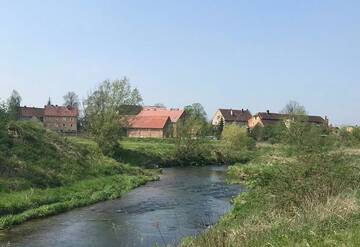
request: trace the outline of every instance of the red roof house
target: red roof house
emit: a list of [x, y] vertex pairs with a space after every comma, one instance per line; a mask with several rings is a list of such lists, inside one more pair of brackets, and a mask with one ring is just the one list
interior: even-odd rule
[[129, 128], [128, 126], [128, 137], [135, 137], [144, 138], [148, 137], [157, 138], [163, 138], [171, 136], [171, 120], [169, 116], [145, 116], [137, 115], [128, 119]]

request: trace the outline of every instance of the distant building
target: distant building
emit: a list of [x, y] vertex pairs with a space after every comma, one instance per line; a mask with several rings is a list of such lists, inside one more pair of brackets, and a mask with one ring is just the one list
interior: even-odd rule
[[128, 137], [149, 138], [166, 138], [172, 136], [172, 124], [171, 120], [169, 116], [136, 116], [128, 118], [129, 125], [128, 130]]
[[162, 107], [144, 107], [137, 116], [140, 117], [145, 117], [157, 119], [155, 118], [160, 117], [169, 117], [171, 126], [172, 132], [169, 137], [172, 137], [177, 135], [177, 123], [178, 123], [184, 119], [185, 115], [185, 111], [180, 109], [174, 108], [166, 109], [168, 108]]
[[185, 114], [184, 110], [173, 108], [169, 109], [161, 107], [144, 107], [137, 116], [151, 116], [155, 117], [156, 116], [169, 116], [172, 123], [176, 123], [181, 119], [183, 118]]
[[[294, 117], [293, 115], [276, 113], [272, 113], [269, 111], [265, 112], [260, 112], [253, 116], [248, 122], [248, 126], [251, 130], [257, 126], [263, 127], [278, 124], [282, 122], [286, 124], [286, 125], [291, 121], [292, 121]], [[328, 126], [328, 120], [326, 116], [325, 119], [320, 116], [304, 115], [304, 121], [316, 125], [323, 125]]]
[[77, 132], [78, 109], [73, 107], [67, 106], [68, 107], [63, 106], [59, 106], [47, 105], [44, 109], [44, 126], [49, 129], [60, 132], [68, 133], [72, 133]]
[[217, 126], [219, 126], [223, 122], [224, 126], [228, 124], [236, 124], [242, 126], [247, 126], [248, 122], [248, 121], [252, 116], [249, 110], [245, 110], [243, 109], [239, 110], [229, 109], [218, 109], [215, 114], [212, 120], [212, 125]]
[[38, 121], [43, 122], [44, 112], [44, 108], [29, 107], [25, 106], [19, 108], [19, 120], [25, 120]]
[[44, 127], [55, 131], [67, 133], [72, 133], [77, 132], [78, 109], [73, 107], [47, 105], [43, 108], [29, 107], [23, 106], [25, 107], [20, 107], [19, 112], [19, 120], [30, 121], [39, 121], [43, 123]]

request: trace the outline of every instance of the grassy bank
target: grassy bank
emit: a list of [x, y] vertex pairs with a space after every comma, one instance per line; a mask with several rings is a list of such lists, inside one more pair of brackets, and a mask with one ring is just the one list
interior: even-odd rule
[[240, 164], [230, 167], [229, 172], [233, 182], [245, 184], [250, 190], [238, 196], [234, 201], [234, 208], [218, 224], [205, 233], [193, 238], [184, 239], [182, 247], [205, 246], [360, 246], [360, 240], [359, 232], [360, 226], [360, 149], [337, 146], [328, 150], [323, 150], [326, 144], [318, 145], [318, 149], [311, 152], [294, 152], [294, 149], [283, 145], [266, 145], [259, 148], [257, 157], [246, 165]]
[[4, 229], [27, 220], [60, 213], [73, 208], [88, 205], [100, 201], [117, 198], [133, 188], [158, 178], [155, 172], [120, 163], [103, 155], [96, 144], [85, 139], [74, 141], [73, 138], [62, 137], [33, 123], [23, 122], [11, 122], [6, 127], [8, 131], [2, 131], [0, 137], [0, 229]]

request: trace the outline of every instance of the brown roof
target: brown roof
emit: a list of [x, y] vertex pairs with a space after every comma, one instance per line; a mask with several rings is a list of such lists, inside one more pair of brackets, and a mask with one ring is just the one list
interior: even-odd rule
[[[260, 112], [256, 115], [259, 116], [262, 120], [262, 121], [264, 124], [269, 123], [269, 124], [273, 123], [277, 123], [279, 121], [286, 119], [292, 118], [292, 116], [288, 114], [284, 114], [267, 112]], [[305, 117], [307, 121], [307, 122], [319, 124], [325, 124], [326, 122], [326, 120], [320, 116], [306, 115], [302, 116]]]
[[247, 122], [252, 116], [249, 110], [245, 109], [247, 110], [242, 109], [242, 110], [224, 109], [219, 109], [225, 120], [225, 121], [230, 122]]
[[25, 107], [20, 107], [20, 116], [23, 117], [29, 117], [29, 118], [33, 117], [42, 118], [44, 115], [44, 110], [43, 108], [29, 107], [23, 106]]
[[130, 117], [128, 120], [130, 128], [135, 129], [163, 129], [166, 125], [167, 123], [171, 121], [169, 116], [133, 116], [135, 117]]
[[78, 115], [78, 109], [73, 107], [67, 106], [69, 107], [61, 106], [45, 106], [44, 113], [45, 116], [64, 117], [77, 117]]
[[166, 117], [170, 117], [171, 122], [175, 123], [176, 122], [184, 115], [184, 110], [174, 109], [159, 108], [151, 107], [144, 107], [142, 111], [137, 115], [140, 116], [144, 116], [161, 117], [159, 116]]

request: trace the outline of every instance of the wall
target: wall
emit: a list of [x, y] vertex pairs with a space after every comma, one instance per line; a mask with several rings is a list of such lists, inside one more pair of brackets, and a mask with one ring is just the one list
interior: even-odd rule
[[44, 119], [44, 125], [45, 127], [55, 131], [64, 132], [77, 132], [77, 118], [75, 117], [61, 117], [45, 116]]
[[164, 138], [164, 133], [163, 129], [129, 129], [128, 132], [128, 136], [131, 137], [140, 137], [147, 138], [145, 137], [160, 138]]

